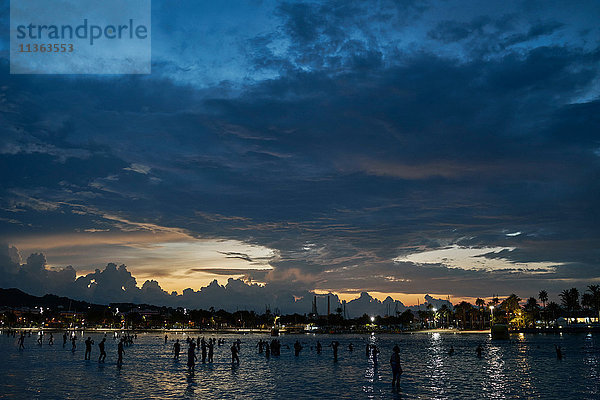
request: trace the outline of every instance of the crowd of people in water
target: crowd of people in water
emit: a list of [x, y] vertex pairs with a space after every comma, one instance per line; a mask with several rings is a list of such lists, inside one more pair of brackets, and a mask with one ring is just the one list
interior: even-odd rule
[[[224, 338], [212, 338], [198, 337], [197, 340], [188, 335], [185, 340], [187, 347], [187, 362], [188, 372], [193, 374], [197, 362], [206, 363], [214, 363], [215, 346], [220, 347], [229, 345]], [[259, 354], [267, 359], [281, 355], [282, 343], [277, 337], [270, 340], [259, 339], [256, 345]], [[131, 346], [137, 338], [137, 334], [113, 332], [113, 340], [117, 340], [117, 366], [122, 366], [125, 346]], [[400, 357], [400, 349], [399, 345], [394, 345], [390, 359], [390, 365], [392, 373], [392, 385], [399, 385], [402, 372]], [[365, 346], [365, 356], [372, 362], [375, 368], [378, 364], [380, 351], [376, 344], [367, 342]], [[240, 364], [241, 340], [237, 338], [231, 342], [230, 348], [232, 368]], [[17, 343], [19, 351], [25, 349], [25, 338], [32, 335], [31, 331], [4, 330], [7, 336], [18, 337]], [[62, 348], [66, 347], [69, 340], [71, 343], [71, 352], [76, 352], [78, 338], [75, 331], [62, 333]], [[54, 334], [40, 331], [37, 334], [37, 345], [42, 346], [46, 341], [49, 346], [54, 346]], [[98, 345], [99, 354], [98, 363], [104, 363], [107, 355], [105, 345], [109, 333], [105, 333]], [[178, 337], [173, 342], [172, 347], [173, 361], [179, 361], [182, 348], [182, 343]], [[85, 347], [84, 360], [91, 360], [92, 347], [95, 343], [90, 336], [84, 341]], [[336, 339], [325, 345], [331, 348], [334, 362], [337, 362], [340, 344]], [[293, 345], [294, 357], [300, 357], [302, 352], [307, 346], [296, 340]], [[310, 345], [310, 351], [315, 351], [320, 355], [323, 351], [323, 345], [319, 339], [315, 345]], [[483, 358], [484, 347], [479, 343], [475, 349], [476, 358]], [[558, 360], [562, 360], [564, 356], [561, 346], [555, 345], [556, 356]], [[347, 346], [347, 351], [351, 353], [354, 351], [354, 345], [350, 342]], [[447, 354], [452, 357], [455, 352], [454, 347], [450, 346]], [[164, 345], [169, 346], [169, 336], [165, 333], [164, 340]], [[284, 344], [284, 349], [291, 350], [290, 345]]]
[[[135, 339], [137, 339], [137, 334], [121, 334], [114, 332], [114, 339], [118, 339], [117, 352], [118, 357], [116, 362], [119, 367], [123, 362], [124, 347], [133, 345]], [[15, 337], [19, 335], [17, 342], [19, 351], [25, 349], [25, 338], [32, 336], [32, 331], [27, 331], [7, 330], [3, 332], [9, 337]], [[64, 349], [67, 345], [67, 341], [71, 343], [71, 353], [77, 351], [77, 342], [79, 338], [74, 330], [70, 332], [63, 332], [62, 337], [62, 346]], [[108, 333], [105, 333], [102, 339], [98, 344], [99, 355], [98, 362], [104, 363], [107, 355], [105, 345]], [[84, 342], [85, 347], [84, 360], [91, 360], [92, 347], [95, 343], [90, 336]], [[37, 345], [42, 346], [46, 340], [44, 331], [39, 331], [37, 334]], [[54, 335], [51, 331], [47, 337], [47, 343], [50, 347], [54, 345]]]

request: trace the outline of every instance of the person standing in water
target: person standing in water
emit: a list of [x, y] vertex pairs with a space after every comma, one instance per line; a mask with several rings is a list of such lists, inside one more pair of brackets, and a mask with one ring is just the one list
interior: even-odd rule
[[240, 363], [239, 357], [238, 355], [239, 351], [238, 348], [234, 342], [231, 347], [232, 365], [237, 363], [238, 366]]
[[176, 339], [176, 343], [175, 341], [173, 348], [174, 354], [174, 360], [179, 360], [179, 357], [181, 346], [179, 342], [179, 339]]
[[393, 376], [392, 382], [392, 386], [396, 385], [400, 386], [400, 377], [402, 373], [402, 369], [400, 363], [400, 358], [399, 354], [400, 350], [396, 344], [393, 348], [393, 352], [390, 360]]
[[63, 334], [63, 347], [65, 347], [67, 340], [67, 334], [65, 331]]
[[71, 339], [72, 345], [72, 351], [73, 353], [76, 349], [76, 345], [77, 337], [74, 333]]
[[24, 349], [24, 342], [25, 336], [22, 332], [18, 340], [19, 348], [20, 349]]
[[562, 360], [563, 359], [563, 355], [561, 346], [557, 345], [555, 345], [555, 347], [556, 355], [558, 360]]
[[123, 361], [123, 356], [124, 350], [123, 345], [124, 339], [121, 339], [118, 344], [118, 356], [117, 365], [120, 366], [122, 365]]
[[263, 349], [264, 343], [262, 339], [260, 339], [257, 345], [259, 354], [262, 354], [263, 353]]
[[270, 345], [268, 341], [265, 341], [264, 348], [265, 346], [265, 356], [267, 360], [268, 358], [269, 360], [271, 351], [270, 349]]
[[479, 344], [476, 349], [477, 356], [478, 358], [482, 358], [482, 353], [483, 349], [481, 345], [482, 344]]
[[298, 357], [301, 350], [302, 350], [302, 346], [297, 339], [296, 342], [294, 344], [295, 356]]
[[84, 342], [86, 347], [84, 357], [85, 360], [89, 360], [91, 357], [91, 353], [92, 347], [91, 347], [94, 343], [93, 339], [92, 341], [91, 338], [92, 337], [88, 337], [86, 341]]
[[333, 350], [334, 361], [337, 361], [338, 354], [338, 350], [339, 342], [335, 341], [334, 340], [331, 344], [331, 346]]
[[38, 337], [37, 342], [39, 346], [40, 344], [40, 347], [43, 343], [43, 333], [41, 330], [38, 334]]
[[166, 345], [168, 340], [168, 336], [166, 333], [164, 339], [164, 344]]
[[209, 339], [208, 345], [208, 362], [211, 363], [213, 362], [214, 348], [214, 341]]
[[204, 363], [206, 362], [207, 352], [207, 345], [205, 340], [203, 336], [200, 342], [201, 352], [202, 359], [202, 363]]
[[99, 362], [104, 362], [106, 357], [105, 347], [106, 337], [104, 337], [98, 345], [100, 353], [100, 355], [98, 361]]
[[317, 354], [321, 354], [322, 350], [322, 346], [319, 340], [318, 342], [317, 340], [316, 349]]
[[52, 345], [54, 344], [53, 335], [54, 334], [50, 333], [49, 343], [47, 344]]
[[194, 373], [195, 367], [195, 363], [197, 359], [195, 352], [195, 345], [190, 345], [188, 348], [188, 358], [187, 362], [188, 370], [189, 372]]

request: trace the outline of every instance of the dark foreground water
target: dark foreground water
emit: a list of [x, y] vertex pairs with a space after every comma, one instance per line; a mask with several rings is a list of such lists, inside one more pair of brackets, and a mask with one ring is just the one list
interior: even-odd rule
[[[124, 364], [120, 369], [116, 365], [116, 343], [110, 335], [106, 345], [108, 356], [105, 364], [97, 363], [98, 349], [94, 344], [91, 361], [84, 361], [84, 343], [79, 339], [77, 350], [72, 354], [70, 343], [63, 349], [61, 334], [55, 334], [55, 346], [38, 346], [34, 335], [25, 339], [26, 350], [17, 350], [17, 338], [0, 337], [0, 397], [31, 399], [112, 399], [116, 398], [157, 399], [241, 399], [401, 398], [406, 399], [600, 399], [600, 335], [514, 335], [510, 342], [493, 342], [484, 334], [423, 333], [399, 335], [290, 335], [281, 337], [282, 355], [268, 360], [255, 349], [259, 338], [270, 339], [267, 335], [225, 335], [228, 345], [215, 348], [215, 362], [211, 364], [198, 363], [194, 376], [187, 373], [186, 360], [187, 345], [182, 346], [181, 361], [172, 361], [172, 339], [186, 337], [182, 334], [169, 334], [169, 345], [164, 345], [163, 335], [139, 334], [135, 345], [125, 348]], [[399, 390], [392, 390], [389, 358], [394, 344], [401, 346], [401, 359], [404, 372]], [[229, 343], [238, 338], [242, 341], [239, 367], [231, 367]], [[374, 342], [381, 350], [378, 367], [364, 355], [366, 341]], [[326, 345], [337, 339], [341, 343], [338, 362], [334, 364], [331, 348]], [[293, 355], [293, 344], [298, 338], [305, 347], [298, 358]], [[562, 345], [566, 357], [559, 362], [556, 357], [554, 344]], [[482, 360], [476, 357], [475, 348], [480, 342], [484, 348]], [[319, 356], [314, 349], [317, 339], [325, 346]], [[90, 334], [97, 344], [102, 335]], [[354, 352], [349, 352], [346, 346], [353, 342]], [[453, 357], [447, 354], [451, 345], [455, 350]]]

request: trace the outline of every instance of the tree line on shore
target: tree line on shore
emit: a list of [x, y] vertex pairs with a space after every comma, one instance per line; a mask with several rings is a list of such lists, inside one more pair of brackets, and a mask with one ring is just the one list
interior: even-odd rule
[[428, 304], [428, 310], [423, 312], [419, 311], [420, 319], [431, 320], [438, 326], [450, 326], [454, 324], [463, 329], [484, 329], [495, 323], [505, 323], [514, 328], [529, 328], [554, 325], [559, 318], [564, 318], [565, 323], [572, 323], [579, 318], [584, 320], [600, 322], [600, 285], [588, 285], [582, 295], [577, 288], [564, 289], [559, 295], [560, 304], [550, 300], [547, 291], [541, 289], [536, 297], [532, 296], [525, 300], [522, 306], [523, 300], [514, 293], [502, 300], [494, 296], [487, 302], [481, 298], [477, 298], [474, 305], [464, 300], [457, 304], [451, 310], [444, 306], [436, 311]]
[[2, 327], [29, 327], [67, 328], [99, 327], [121, 329], [195, 328], [200, 329], [244, 328], [269, 328], [276, 324], [294, 326], [311, 324], [316, 327], [338, 327], [346, 329], [369, 326], [374, 329], [418, 329], [437, 328], [486, 329], [495, 323], [507, 323], [513, 328], [527, 328], [554, 325], [559, 317], [570, 323], [580, 318], [600, 322], [600, 285], [589, 285], [582, 294], [577, 288], [566, 289], [559, 294], [560, 304], [549, 300], [548, 293], [544, 290], [524, 301], [514, 294], [502, 299], [495, 295], [487, 302], [481, 298], [477, 298], [474, 305], [464, 300], [452, 307], [444, 304], [437, 310], [432, 304], [426, 304], [423, 309], [414, 310], [409, 309], [392, 315], [377, 316], [365, 314], [357, 318], [344, 318], [339, 307], [330, 315], [298, 314], [276, 315], [267, 308], [263, 314], [244, 310], [230, 312], [212, 307], [207, 310], [164, 307], [126, 303], [112, 303], [107, 306], [82, 302], [50, 295], [42, 297], [31, 296], [24, 293], [10, 294], [11, 298], [23, 297], [21, 303], [28, 307], [4, 307], [0, 314]]

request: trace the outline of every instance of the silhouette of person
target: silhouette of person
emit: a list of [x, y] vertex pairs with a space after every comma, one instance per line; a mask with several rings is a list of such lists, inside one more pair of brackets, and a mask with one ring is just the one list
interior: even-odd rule
[[353, 350], [353, 346], [351, 342], [348, 346], [348, 349], [351, 353]]
[[232, 344], [231, 348], [232, 364], [237, 363], [239, 366], [240, 361], [238, 356], [239, 350], [235, 343], [233, 344]]
[[47, 344], [52, 345], [54, 344], [53, 334], [51, 333], [50, 333], [49, 343]]
[[98, 361], [99, 362], [104, 362], [106, 357], [106, 353], [105, 348], [106, 337], [104, 337], [98, 345], [100, 353], [100, 355]]
[[179, 342], [179, 339], [176, 339], [176, 343], [175, 341], [173, 348], [174, 354], [174, 360], [179, 360], [179, 357], [181, 346]]
[[556, 355], [558, 360], [562, 360], [563, 359], [563, 355], [561, 346], [557, 345], [555, 345], [555, 347]]
[[168, 336], [166, 333], [164, 339], [164, 344], [166, 345], [168, 340]]
[[302, 349], [302, 345], [300, 344], [298, 340], [296, 340], [295, 344], [294, 342], [294, 346], [295, 356], [297, 357]]
[[334, 361], [337, 361], [338, 351], [339, 342], [337, 341], [332, 341], [331, 346], [333, 350]]
[[259, 350], [259, 354], [262, 354], [263, 352], [264, 343], [262, 339], [260, 339], [257, 345], [257, 346]]
[[86, 341], [84, 342], [86, 347], [84, 357], [85, 360], [89, 360], [91, 356], [92, 344], [93, 346], [94, 342], [95, 341], [91, 340], [91, 337], [88, 337]]
[[452, 345], [451, 346], [448, 353], [451, 357], [453, 355], [455, 351]]
[[67, 333], [65, 333], [67, 332], [63, 333], [63, 347], [65, 347], [67, 340]]
[[208, 346], [208, 362], [212, 363], [213, 362], [214, 348], [214, 341], [210, 340], [209, 339]]
[[393, 348], [393, 352], [390, 361], [391, 366], [393, 375], [392, 384], [392, 386], [396, 385], [400, 386], [400, 376], [402, 373], [402, 369], [400, 363], [400, 358], [399, 354], [400, 350], [398, 346], [396, 344]]
[[76, 349], [76, 345], [77, 337], [74, 333], [71, 339], [72, 347], [72, 348], [73, 353]]
[[197, 359], [196, 355], [195, 354], [195, 345], [190, 345], [188, 348], [188, 358], [187, 362], [188, 370], [189, 371], [193, 373], [195, 368], [195, 363]]
[[479, 344], [476, 349], [477, 356], [478, 358], [482, 358], [482, 353], [483, 349], [481, 345], [482, 344]]
[[207, 345], [205, 340], [204, 337], [203, 337], [200, 342], [201, 347], [202, 363], [204, 363], [206, 362], [207, 352]]
[[118, 366], [122, 365], [123, 361], [123, 354], [124, 350], [123, 346], [124, 342], [124, 338], [123, 338], [119, 341], [118, 346], [118, 357], [117, 364]]
[[37, 341], [38, 345], [42, 345], [43, 343], [43, 332], [40, 331], [38, 334], [38, 338]]
[[319, 340], [318, 342], [317, 340], [316, 349], [317, 354], [321, 354], [322, 348], [322, 346]]
[[19, 348], [20, 349], [24, 349], [24, 342], [25, 336], [22, 332], [18, 340]]

